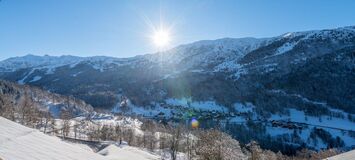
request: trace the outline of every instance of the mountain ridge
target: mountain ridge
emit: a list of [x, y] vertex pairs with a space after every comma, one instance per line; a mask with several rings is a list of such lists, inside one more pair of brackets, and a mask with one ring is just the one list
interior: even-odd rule
[[[347, 132], [337, 127], [333, 124], [355, 124], [355, 98], [355, 39], [355, 26], [341, 28], [312, 31], [287, 33], [276, 37], [258, 40], [252, 38], [240, 39], [224, 39], [213, 41], [201, 41], [154, 54], [149, 54], [123, 59], [107, 57], [92, 57], [69, 61], [60, 61], [54, 60], [47, 63], [37, 63], [32, 67], [14, 68], [21, 65], [9, 63], [8, 71], [0, 69], [0, 79], [37, 86], [47, 91], [81, 99], [98, 110], [112, 111], [116, 114], [132, 115], [156, 119], [162, 122], [168, 121], [179, 122], [195, 118], [199, 120], [202, 128], [212, 128], [216, 126], [222, 126], [222, 130], [226, 131], [239, 141], [245, 143], [255, 139], [263, 143], [263, 147], [274, 149], [307, 146], [308, 148], [319, 149], [331, 147], [355, 148], [353, 128], [347, 128]], [[0, 65], [4, 64], [3, 60]]]
[[[355, 26], [347, 26], [343, 27], [338, 27], [333, 29], [311, 30], [306, 31], [288, 32], [275, 37], [263, 38], [248, 37], [236, 38], [232, 38], [228, 37], [215, 39], [213, 40], [202, 40], [184, 44], [179, 45], [170, 49], [161, 52], [164, 52], [162, 53], [168, 52], [171, 50], [176, 50], [177, 48], [204, 45], [222, 45], [227, 42], [228, 44], [228, 41], [233, 42], [240, 41], [238, 42], [248, 41], [252, 43], [256, 41], [264, 41], [271, 40], [279, 38], [286, 38], [298, 36], [304, 34], [315, 34], [321, 32], [335, 30], [340, 30], [355, 31]], [[57, 58], [68, 58], [79, 59], [88, 60], [92, 59], [93, 60], [98, 59], [96, 60], [109, 59], [123, 60], [130, 59], [134, 59], [138, 57], [147, 56], [157, 54], [160, 52], [156, 52], [154, 53], [150, 53], [128, 57], [121, 58], [109, 56], [92, 56], [86, 57], [70, 55], [63, 55], [57, 56], [43, 55], [43, 56], [32, 54], [28, 54], [24, 56], [20, 56], [12, 57], [5, 59], [1, 61], [0, 62], [4, 63], [4, 62], [13, 60], [18, 59], [20, 59], [32, 61], [33, 59], [29, 60], [29, 58], [38, 58], [42, 57]]]
[[[251, 75], [264, 75], [277, 71], [278, 73], [273, 75], [282, 75], [287, 74], [291, 71], [304, 65], [308, 60], [319, 57], [343, 48], [348, 47], [350, 51], [354, 43], [355, 25], [333, 29], [317, 30], [301, 32], [290, 32], [271, 38], [225, 38], [214, 40], [205, 40], [178, 46], [172, 49], [158, 53], [141, 55], [129, 58], [118, 58], [103, 56], [85, 57], [69, 56], [38, 56], [30, 55], [22, 57], [8, 59], [0, 62], [0, 78], [6, 79], [12, 81], [16, 81], [21, 84], [27, 83], [43, 87], [48, 90], [56, 92], [56, 89], [44, 84], [47, 82], [58, 83], [57, 79], [63, 79], [72, 80], [85, 78], [80, 76], [91, 76], [87, 72], [98, 76], [102, 74], [114, 81], [119, 79], [127, 82], [131, 80], [138, 81], [132, 83], [145, 83], [145, 90], [150, 87], [154, 86], [156, 82], [168, 81], [173, 78], [190, 74], [208, 76], [220, 75], [226, 77], [220, 81], [229, 81], [231, 86], [241, 78]], [[122, 85], [118, 85], [116, 90], [109, 95], [116, 95], [122, 90]], [[96, 84], [104, 86], [108, 84], [107, 79], [103, 78], [98, 78], [104, 81]], [[153, 91], [156, 92], [167, 92], [164, 88], [162, 91]], [[66, 91], [62, 91], [58, 93], [67, 94]], [[255, 85], [247, 82], [244, 85]], [[104, 75], [109, 73], [115, 75]], [[116, 85], [111, 83], [111, 87]], [[60, 76], [56, 73], [65, 75]], [[232, 94], [234, 98], [237, 95]], [[117, 100], [117, 96], [113, 99]]]

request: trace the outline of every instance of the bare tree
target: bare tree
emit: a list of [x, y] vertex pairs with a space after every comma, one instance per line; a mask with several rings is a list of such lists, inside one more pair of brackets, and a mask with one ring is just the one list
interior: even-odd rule
[[134, 131], [133, 129], [125, 129], [124, 132], [124, 136], [125, 136], [124, 140], [126, 140], [128, 144], [133, 146], [135, 144], [135, 140]]
[[183, 127], [182, 125], [178, 125], [176, 128], [172, 128], [171, 136], [169, 141], [170, 145], [170, 152], [171, 158], [172, 160], [176, 160], [178, 151], [179, 149], [179, 143], [181, 139], [182, 135]]
[[77, 130], [78, 133], [77, 133], [79, 137], [79, 139], [82, 139], [82, 133], [87, 131], [86, 127], [87, 125], [85, 124], [87, 124], [85, 120], [86, 119], [80, 119], [78, 125], [77, 124], [78, 128], [78, 132]]
[[117, 123], [115, 127], [116, 141], [120, 140], [119, 141], [120, 146], [122, 143], [122, 139], [123, 135], [122, 134], [122, 130], [118, 124]]
[[130, 109], [129, 104], [129, 99], [127, 97], [123, 96], [121, 96], [121, 101], [119, 105], [120, 105], [120, 108], [123, 114], [127, 114], [125, 113], [129, 112]]
[[248, 158], [243, 154], [239, 145], [239, 142], [234, 139], [228, 135], [215, 129], [211, 130], [203, 131], [198, 135], [198, 142], [196, 146], [196, 152], [202, 159], [213, 160], [229, 160], [240, 159], [244, 159]]
[[50, 121], [51, 122], [52, 117], [50, 113], [46, 111], [42, 111], [41, 113], [40, 111], [41, 127], [43, 127], [43, 132], [46, 133], [47, 133], [47, 128], [51, 125]]
[[262, 158], [263, 157], [262, 154], [263, 152], [259, 145], [258, 146], [257, 142], [253, 141], [251, 142], [246, 146], [249, 148], [251, 155], [250, 154], [251, 160], [258, 160]]
[[78, 129], [79, 125], [78, 122], [77, 124], [75, 120], [73, 126], [74, 135], [74, 139], [77, 139]]
[[19, 113], [21, 117], [20, 120], [21, 124], [26, 125], [27, 121], [27, 119], [31, 111], [31, 107], [32, 103], [29, 96], [28, 97], [28, 93], [26, 90], [24, 94], [21, 98], [22, 98], [21, 103], [19, 106], [18, 110], [18, 114]]
[[10, 96], [6, 95], [1, 95], [0, 98], [0, 116], [2, 116], [9, 119], [13, 121], [15, 120], [15, 106]]
[[113, 130], [114, 130], [112, 126], [108, 125], [103, 125], [100, 130], [100, 139], [103, 140], [112, 140], [114, 139], [113, 132], [114, 134]]
[[168, 143], [169, 139], [166, 135], [164, 135], [160, 134], [159, 137], [159, 147], [161, 150], [165, 149], [169, 147], [169, 141]]
[[187, 158], [190, 160], [191, 160], [195, 157], [195, 153], [196, 137], [192, 134], [190, 133], [192, 132], [187, 132], [187, 134], [185, 136], [185, 151], [186, 149], [185, 153], [187, 154]]
[[153, 133], [148, 131], [144, 133], [143, 138], [143, 146], [144, 148], [148, 148], [151, 152], [152, 151], [155, 149], [155, 145], [156, 141]]
[[62, 134], [63, 138], [67, 137], [70, 131], [70, 120], [72, 117], [72, 113], [71, 115], [70, 111], [66, 110], [62, 110], [60, 116], [61, 120], [62, 118], [63, 123], [62, 130]]
[[99, 140], [100, 132], [100, 128], [99, 126], [95, 126], [93, 125], [89, 127], [88, 139], [91, 141], [95, 140]]
[[142, 141], [143, 148], [147, 148], [148, 142], [149, 141], [148, 138], [148, 132], [144, 132], [143, 138]]
[[20, 100], [20, 104], [19, 104], [17, 113], [19, 113], [21, 118], [20, 119], [21, 124], [26, 125], [33, 128], [37, 128], [40, 121], [40, 111], [38, 108], [37, 104], [34, 102], [33, 93], [29, 91], [29, 90], [26, 85], [26, 87], [23, 96], [21, 96]]

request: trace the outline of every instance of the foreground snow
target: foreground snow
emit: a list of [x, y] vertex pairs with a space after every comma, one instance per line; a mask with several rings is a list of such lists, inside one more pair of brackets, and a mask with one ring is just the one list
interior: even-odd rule
[[111, 159], [120, 160], [133, 159], [148, 160], [152, 160], [160, 158], [143, 150], [133, 147], [128, 146], [124, 146], [123, 148], [112, 145], [99, 152], [100, 154], [90, 151], [87, 147], [85, 148], [81, 146], [63, 141], [56, 137], [47, 135], [42, 133], [37, 130], [26, 127], [6, 119], [0, 116], [0, 159], [7, 160], [113, 160]]
[[331, 157], [324, 159], [327, 160], [351, 160], [355, 159], [355, 150], [354, 150], [344, 153]]
[[135, 159], [144, 160], [156, 160], [160, 158], [159, 156], [151, 154], [143, 150], [137, 148], [124, 145], [119, 146], [112, 144], [114, 145], [110, 145], [99, 152], [98, 153], [103, 155], [107, 157], [110, 160], [130, 160], [133, 156]]
[[90, 151], [81, 148], [81, 147], [67, 143], [56, 137], [49, 136], [42, 133], [36, 130], [32, 129], [26, 127], [1, 117], [0, 118], [0, 156], [5, 160], [65, 160], [102, 160], [106, 159], [105, 157]]

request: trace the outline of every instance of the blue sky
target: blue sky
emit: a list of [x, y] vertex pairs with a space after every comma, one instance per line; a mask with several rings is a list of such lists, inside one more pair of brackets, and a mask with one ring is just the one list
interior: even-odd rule
[[152, 32], [151, 26], [158, 26], [161, 22], [166, 26], [172, 27], [173, 38], [170, 47], [199, 40], [224, 38], [229, 37], [237, 38], [242, 37], [267, 37], [276, 36], [286, 32], [318, 29], [333, 28], [344, 26], [355, 25], [355, 0], [299, 0], [295, 1], [277, 0], [175, 0], [164, 1], [140, 0], [8, 0], [0, 0], [0, 60], [15, 56], [20, 56], [28, 54], [49, 55], [59, 55], [68, 54], [82, 56], [104, 55], [118, 57], [127, 57], [154, 52], [158, 50], [148, 37]]

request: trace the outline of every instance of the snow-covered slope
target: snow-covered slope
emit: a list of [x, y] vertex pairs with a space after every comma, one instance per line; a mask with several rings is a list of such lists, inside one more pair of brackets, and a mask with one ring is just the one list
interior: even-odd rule
[[[36, 87], [21, 85], [14, 83], [6, 81], [0, 80], [0, 101], [11, 101], [8, 103], [17, 104], [22, 104], [26, 99], [32, 106], [36, 106], [39, 110], [44, 111], [48, 111], [55, 117], [59, 117], [62, 110], [72, 110], [74, 115], [87, 115], [93, 111], [93, 107], [90, 105], [79, 99], [74, 98], [49, 92]], [[70, 105], [67, 105], [69, 101]], [[30, 97], [27, 95], [31, 95]]]
[[110, 145], [98, 153], [92, 152], [86, 145], [75, 144], [63, 141], [59, 138], [47, 135], [37, 130], [26, 127], [1, 117], [0, 118], [0, 157], [4, 160], [134, 160], [155, 160], [159, 159], [159, 156], [137, 148], [125, 145], [123, 146]]
[[347, 152], [334, 156], [324, 159], [326, 160], [354, 160], [355, 158], [355, 150], [354, 150]]
[[184, 64], [179, 66], [184, 69], [188, 69], [196, 67], [205, 67], [211, 64], [214, 65], [218, 64], [222, 62], [240, 58], [249, 52], [269, 43], [273, 38], [265, 38], [261, 39], [253, 38], [222, 38], [224, 39], [210, 40], [206, 40], [195, 42], [190, 44], [182, 45], [167, 51], [161, 52], [157, 54], [152, 55], [151, 57], [147, 56], [149, 60], [153, 62], [157, 62], [168, 65]]
[[[25, 75], [20, 83], [25, 83], [26, 78], [32, 74], [37, 70], [46, 70], [46, 74], [53, 74], [57, 68], [69, 65], [71, 68], [81, 63], [85, 63], [102, 72], [104, 69], [108, 69], [113, 66], [129, 65], [132, 67], [143, 65], [139, 62], [150, 63], [157, 63], [176, 64], [188, 60], [189, 66], [194, 66], [206, 63], [211, 63], [216, 60], [234, 59], [243, 55], [255, 49], [268, 42], [271, 39], [241, 38], [236, 39], [230, 38], [223, 38], [225, 39], [199, 41], [194, 43], [179, 46], [170, 50], [154, 54], [150, 54], [128, 58], [118, 58], [101, 56], [87, 57], [81, 57], [68, 55], [60, 56], [40, 56], [29, 54], [22, 57], [13, 57], [0, 62], [0, 72], [13, 72], [20, 69], [33, 68], [27, 75]], [[34, 80], [32, 79], [33, 82], [40, 79]]]
[[97, 153], [105, 156], [110, 160], [129, 160], [133, 157], [138, 160], [156, 160], [160, 159], [160, 157], [156, 155], [154, 155], [146, 151], [133, 147], [128, 146], [126, 145], [122, 145], [118, 146], [113, 144], [114, 145], [110, 145]]
[[67, 143], [56, 137], [49, 136], [42, 133], [36, 130], [28, 128], [14, 122], [8, 120], [4, 118], [0, 117], [0, 156], [5, 160], [105, 160], [105, 157], [96, 153], [83, 149], [80, 147]]

